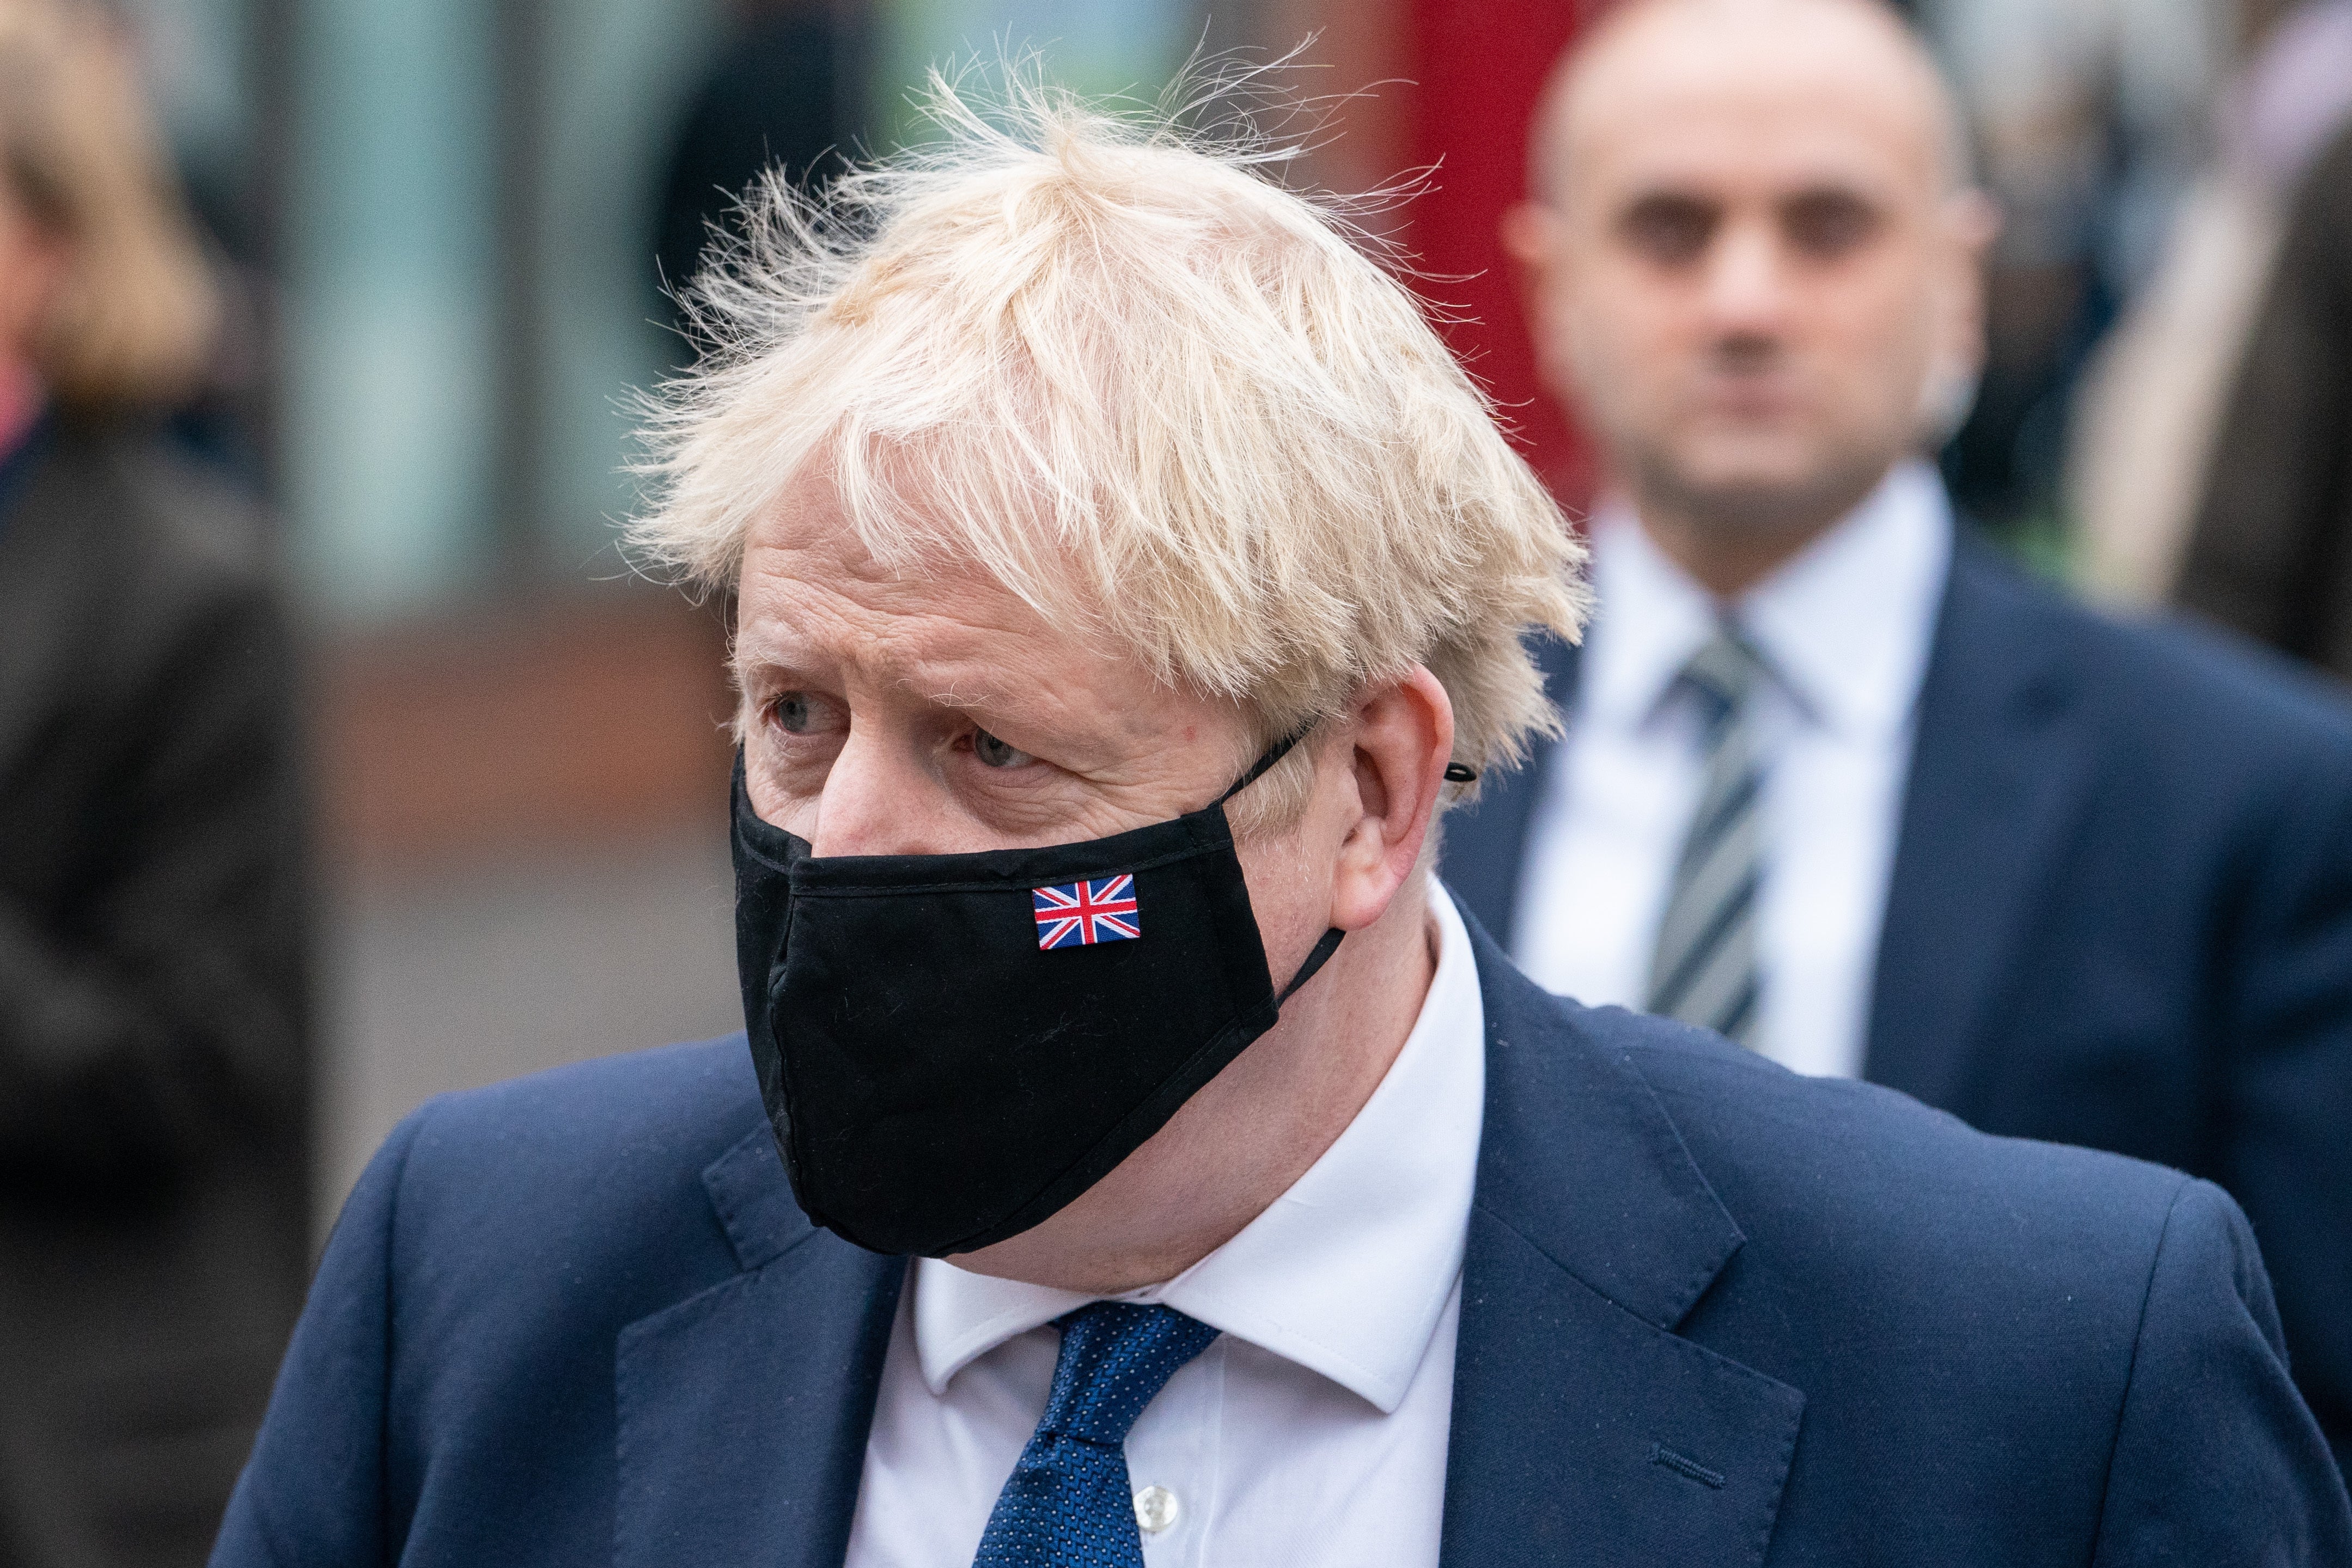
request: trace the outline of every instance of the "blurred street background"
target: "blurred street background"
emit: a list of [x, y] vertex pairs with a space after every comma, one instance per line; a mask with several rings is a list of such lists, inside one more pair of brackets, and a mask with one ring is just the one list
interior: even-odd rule
[[[1586, 449], [1540, 396], [1495, 224], [1523, 191], [1526, 120], [1545, 71], [1586, 16], [1563, 0], [124, 0], [135, 48], [231, 298], [231, 331], [179, 438], [266, 501], [307, 637], [308, 724], [321, 855], [321, 1224], [383, 1133], [424, 1097], [566, 1061], [735, 1029], [720, 612], [632, 579], [612, 540], [631, 505], [628, 399], [686, 354], [661, 287], [686, 276], [730, 193], [771, 160], [819, 176], [842, 150], [885, 149], [914, 131], [907, 95], [928, 66], [1031, 47], [1066, 85], [1150, 96], [1197, 49], [1304, 50], [1295, 89], [1333, 100], [1302, 181], [1354, 192], [1427, 170], [1431, 189], [1386, 220], [1458, 321], [1452, 337], [1572, 507], [1594, 483]], [[2009, 219], [1994, 259], [1991, 357], [1973, 414], [1945, 456], [1957, 497], [1980, 527], [2111, 601], [2166, 599], [2201, 488], [2207, 451], [2294, 184], [2352, 103], [2352, 5], [2320, 0], [1924, 0], [1919, 19], [1969, 99], [1984, 179]]]

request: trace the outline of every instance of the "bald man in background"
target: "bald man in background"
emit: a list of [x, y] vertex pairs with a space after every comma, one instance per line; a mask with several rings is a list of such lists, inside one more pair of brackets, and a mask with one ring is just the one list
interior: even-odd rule
[[1979, 260], [1997, 219], [1968, 182], [1963, 135], [1936, 68], [1900, 20], [1867, 0], [1653, 0], [1620, 10], [1561, 68], [1538, 120], [1531, 202], [1508, 216], [1505, 239], [1525, 273], [1545, 376], [1604, 447], [1615, 488], [1591, 523], [1600, 611], [1584, 647], [1545, 652], [1569, 735], [1448, 826], [1446, 879], [1534, 978], [1589, 1003], [1621, 1003], [1702, 1023], [1801, 1071], [1885, 1082], [1993, 1132], [2115, 1150], [2210, 1177], [2243, 1204], [2270, 1267], [2296, 1378], [2342, 1463], [2352, 1448], [2352, 1164], [2341, 1144], [2352, 1107], [2352, 717], [2336, 695], [2243, 649], [2174, 626], [2114, 624], [2024, 580], [1965, 535], [1925, 455], [1962, 418], [1981, 352]]

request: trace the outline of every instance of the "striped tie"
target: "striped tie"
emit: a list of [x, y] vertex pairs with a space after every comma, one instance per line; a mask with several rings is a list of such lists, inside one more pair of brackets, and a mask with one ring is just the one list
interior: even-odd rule
[[1704, 786], [1682, 847], [1653, 957], [1648, 1010], [1716, 1030], [1740, 1044], [1753, 1047], [1760, 986], [1756, 944], [1756, 905], [1762, 872], [1762, 842], [1758, 807], [1763, 774], [1749, 721], [1748, 698], [1763, 666], [1756, 654], [1733, 629], [1725, 627], [1693, 656], [1678, 681], [1701, 708], [1706, 757]]

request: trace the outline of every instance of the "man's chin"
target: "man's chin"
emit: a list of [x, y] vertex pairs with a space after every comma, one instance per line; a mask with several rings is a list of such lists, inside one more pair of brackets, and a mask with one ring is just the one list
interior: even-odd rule
[[1830, 526], [1864, 500], [1883, 478], [1889, 463], [1876, 458], [1837, 462], [1750, 461], [1700, 464], [1654, 464], [1647, 465], [1646, 499], [1676, 512], [1703, 531], [1750, 535], [1806, 535]]

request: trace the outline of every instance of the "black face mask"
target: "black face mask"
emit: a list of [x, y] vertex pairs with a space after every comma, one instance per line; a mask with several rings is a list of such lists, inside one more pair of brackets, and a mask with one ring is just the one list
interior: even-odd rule
[[755, 815], [737, 756], [732, 810], [739, 962], [747, 1027], [763, 1099], [797, 1201], [814, 1221], [873, 1251], [938, 1256], [973, 1250], [1027, 1230], [1068, 1205], [1159, 1130], [1181, 1104], [1276, 1023], [1279, 1007], [1329, 958], [1344, 934], [1328, 930], [1277, 997], [1223, 806], [1288, 751], [1297, 736], [1272, 749], [1205, 810], [1108, 838], [1054, 847], [945, 855], [814, 857], [808, 843]]

